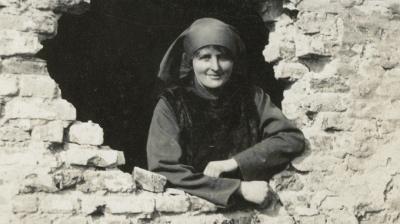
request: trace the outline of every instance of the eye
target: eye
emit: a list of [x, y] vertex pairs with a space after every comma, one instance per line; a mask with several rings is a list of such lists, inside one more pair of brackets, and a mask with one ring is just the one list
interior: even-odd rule
[[208, 60], [212, 57], [211, 56], [210, 54], [202, 54], [204, 55], [200, 55], [199, 58], [201, 60]]

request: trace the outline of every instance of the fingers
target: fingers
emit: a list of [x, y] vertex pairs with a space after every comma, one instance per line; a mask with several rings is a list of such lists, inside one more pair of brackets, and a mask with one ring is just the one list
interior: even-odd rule
[[222, 172], [218, 168], [218, 167], [214, 165], [215, 164], [211, 162], [209, 163], [208, 164], [203, 172], [203, 174], [211, 177], [219, 177]]

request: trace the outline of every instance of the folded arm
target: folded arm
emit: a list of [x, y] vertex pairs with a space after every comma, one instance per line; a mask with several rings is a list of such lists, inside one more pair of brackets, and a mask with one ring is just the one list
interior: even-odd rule
[[239, 188], [240, 184], [240, 180], [236, 179], [209, 177], [200, 172], [195, 172], [192, 166], [183, 164], [183, 154], [181, 146], [179, 144], [179, 128], [172, 110], [162, 98], [156, 106], [150, 128], [147, 146], [147, 157], [149, 170], [156, 172], [167, 177], [168, 181], [173, 187], [181, 189], [188, 193], [201, 197], [218, 205], [227, 206], [229, 199]]

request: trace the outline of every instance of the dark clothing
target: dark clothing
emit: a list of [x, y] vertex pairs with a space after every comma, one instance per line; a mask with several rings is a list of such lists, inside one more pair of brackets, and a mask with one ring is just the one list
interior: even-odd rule
[[[178, 87], [170, 89], [163, 94], [155, 109], [149, 133], [147, 152], [149, 170], [159, 173], [166, 176], [170, 185], [183, 190], [189, 193], [206, 199], [216, 204], [226, 206], [230, 198], [239, 188], [241, 180], [268, 180], [272, 175], [281, 170], [296, 156], [300, 154], [304, 147], [304, 138], [300, 130], [288, 121], [277, 107], [271, 103], [269, 96], [259, 88], [241, 87], [230, 85], [218, 99], [211, 99], [205, 96], [194, 87]], [[223, 160], [233, 158], [238, 162], [239, 168], [238, 172], [230, 174], [225, 174], [225, 177], [215, 178], [201, 174], [209, 161]]]

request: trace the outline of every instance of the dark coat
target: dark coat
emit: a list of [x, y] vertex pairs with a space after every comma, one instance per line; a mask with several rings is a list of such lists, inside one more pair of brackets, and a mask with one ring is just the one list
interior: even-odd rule
[[[258, 142], [245, 148], [228, 147], [223, 149], [223, 153], [216, 154], [222, 158], [202, 157], [202, 161], [198, 161], [199, 156], [188, 162], [187, 158], [188, 144], [183, 144], [185, 134], [175, 105], [174, 98], [161, 98], [155, 108], [150, 128], [147, 149], [148, 166], [150, 170], [166, 176], [171, 187], [179, 188], [188, 193], [201, 197], [219, 205], [227, 206], [230, 198], [239, 188], [241, 180], [267, 180], [282, 169], [295, 157], [302, 153], [304, 149], [304, 137], [300, 130], [293, 125], [271, 101], [269, 96], [256, 86], [252, 91], [250, 102], [254, 103], [254, 114], [257, 125]], [[239, 173], [226, 177], [213, 178], [202, 174], [204, 167], [209, 161], [234, 158], [239, 166]], [[202, 100], [208, 100], [189, 88], [186, 93]], [[185, 105], [190, 107], [191, 100]], [[232, 137], [229, 141], [236, 141]], [[225, 142], [219, 145], [230, 144]], [[225, 132], [230, 132], [229, 127]], [[204, 130], [209, 131], [213, 134], [213, 130]], [[208, 110], [204, 106], [203, 110]]]

